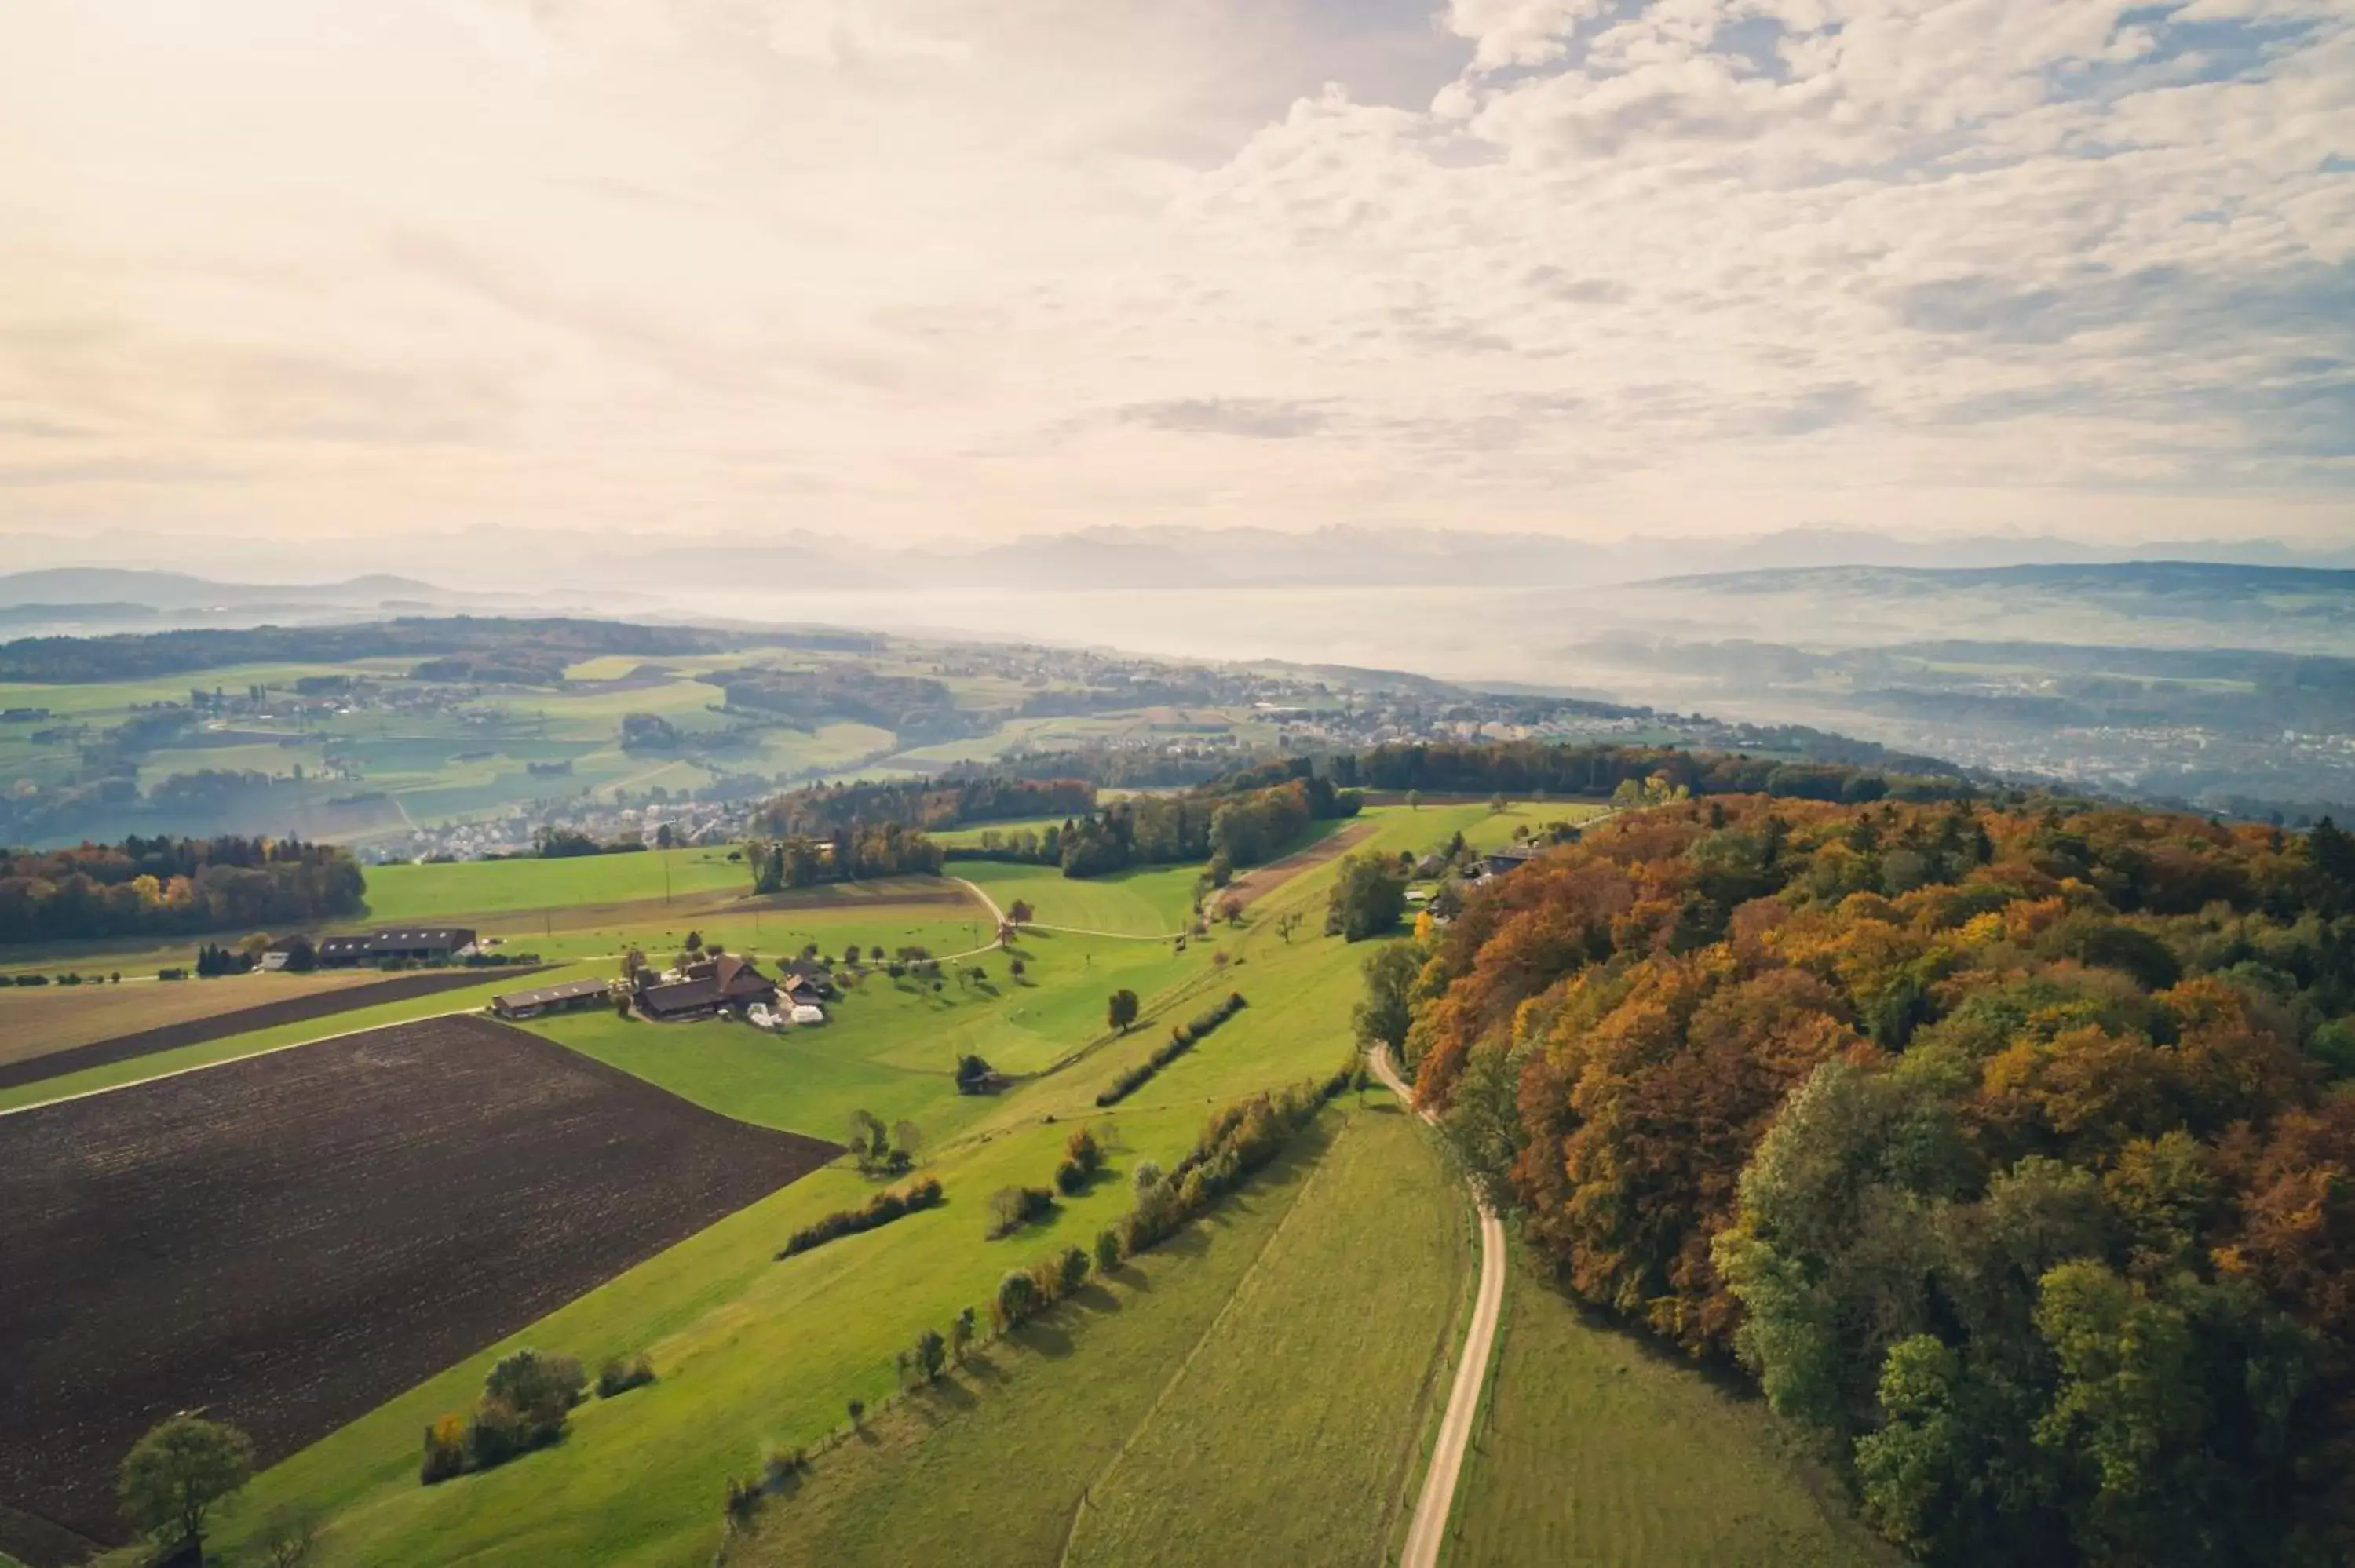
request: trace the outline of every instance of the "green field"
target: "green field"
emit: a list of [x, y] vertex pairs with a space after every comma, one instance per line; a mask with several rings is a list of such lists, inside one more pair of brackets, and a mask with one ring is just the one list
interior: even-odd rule
[[[1402, 1489], [1429, 1372], [1452, 1315], [1465, 1258], [1461, 1219], [1409, 1118], [1386, 1103], [1359, 1111], [1342, 1102], [1306, 1148], [1209, 1220], [989, 1352], [976, 1368], [872, 1421], [868, 1437], [836, 1447], [725, 1556], [730, 1564], [968, 1563], [980, 1564], [1373, 1561]], [[1007, 1461], [1017, 1455], [1019, 1484], [1007, 1485]]]
[[1071, 1564], [1191, 1563], [1215, 1568], [1236, 1561], [1239, 1542], [1263, 1562], [1379, 1561], [1389, 1527], [1412, 1502], [1407, 1491], [1427, 1408], [1445, 1402], [1447, 1351], [1473, 1265], [1468, 1204], [1409, 1113], [1386, 1098], [1352, 1118], [1318, 1166], [1295, 1210], [1156, 1397], [1153, 1409], [1089, 1482], [1064, 1561]]
[[1164, 937], [1184, 929], [1190, 913], [1190, 890], [1200, 870], [1199, 866], [1139, 868], [1086, 879], [1066, 878], [1056, 867], [989, 862], [956, 862], [946, 872], [980, 885], [1003, 910], [1018, 898], [1032, 905], [1034, 921], [1042, 926], [1135, 937]]
[[750, 875], [741, 859], [730, 863], [724, 848], [694, 848], [565, 858], [373, 866], [367, 871], [368, 920], [403, 924], [467, 915], [658, 900], [721, 889], [751, 893]]
[[1723, 1390], [1687, 1361], [1622, 1331], [1600, 1326], [1534, 1276], [1517, 1247], [1487, 1407], [1465, 1466], [1449, 1545], [1442, 1559], [1448, 1568], [1518, 1568], [1529, 1563], [1573, 1563], [1619, 1568], [1775, 1568], [1791, 1564], [1868, 1568], [1901, 1561], [1849, 1519], [1828, 1488], [1786, 1454], [1763, 1404]]

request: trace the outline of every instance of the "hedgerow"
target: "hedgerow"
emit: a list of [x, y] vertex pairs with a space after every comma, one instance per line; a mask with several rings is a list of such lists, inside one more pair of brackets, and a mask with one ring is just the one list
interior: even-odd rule
[[889, 1224], [907, 1214], [932, 1207], [943, 1202], [943, 1189], [938, 1180], [927, 1178], [912, 1183], [903, 1191], [877, 1192], [861, 1209], [834, 1212], [793, 1234], [774, 1257], [782, 1261], [843, 1236], [862, 1233]]
[[1245, 1006], [1245, 1000], [1240, 992], [1231, 992], [1223, 1001], [1186, 1023], [1173, 1027], [1170, 1039], [1140, 1064], [1123, 1072], [1094, 1101], [1099, 1107], [1111, 1107], [1133, 1093]]

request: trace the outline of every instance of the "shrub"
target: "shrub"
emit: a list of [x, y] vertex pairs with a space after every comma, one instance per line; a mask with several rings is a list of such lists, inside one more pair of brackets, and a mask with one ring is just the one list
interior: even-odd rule
[[1094, 1265], [1096, 1273], [1100, 1276], [1107, 1274], [1118, 1266], [1122, 1257], [1120, 1237], [1115, 1230], [1107, 1228], [1100, 1233], [1094, 1243]]
[[772, 1448], [765, 1457], [763, 1464], [763, 1486], [771, 1492], [781, 1491], [792, 1478], [807, 1467], [807, 1457], [805, 1448], [796, 1447], [792, 1449]]
[[727, 1485], [726, 1511], [730, 1531], [749, 1530], [762, 1503], [763, 1494], [759, 1479], [745, 1480], [731, 1477]]
[[1088, 1252], [1073, 1245], [1067, 1248], [1059, 1259], [1060, 1295], [1067, 1297], [1084, 1284], [1090, 1271], [1091, 1262]]
[[962, 1363], [975, 1335], [976, 1315], [974, 1308], [969, 1306], [961, 1309], [952, 1325], [950, 1339], [951, 1352], [958, 1362]]
[[920, 1382], [929, 1383], [937, 1379], [945, 1368], [947, 1358], [946, 1340], [937, 1331], [928, 1329], [919, 1334], [914, 1345], [911, 1363], [912, 1370]]
[[794, 1234], [775, 1256], [782, 1261], [838, 1238], [877, 1228], [912, 1213], [936, 1206], [943, 1201], [942, 1185], [936, 1179], [928, 1178], [913, 1182], [902, 1191], [878, 1192], [861, 1209], [835, 1212]]
[[26, 974], [18, 976], [16, 982], [16, 986], [47, 986], [51, 982], [46, 974]]
[[642, 1352], [632, 1358], [613, 1357], [603, 1365], [597, 1382], [597, 1393], [600, 1398], [609, 1398], [657, 1381], [649, 1358]]
[[1008, 1186], [993, 1192], [987, 1203], [990, 1218], [989, 1239], [1001, 1239], [1026, 1224], [1049, 1216], [1055, 1209], [1055, 1195], [1050, 1189]]
[[484, 1394], [471, 1416], [446, 1414], [427, 1429], [420, 1474], [421, 1483], [430, 1485], [463, 1471], [487, 1469], [559, 1438], [570, 1409], [582, 1399], [587, 1380], [577, 1358], [524, 1348], [501, 1359], [485, 1379]]
[[467, 1447], [467, 1422], [465, 1416], [451, 1412], [440, 1417], [425, 1429], [422, 1458], [420, 1474], [421, 1484], [429, 1486], [464, 1472], [466, 1467]]
[[1007, 1273], [1002, 1279], [990, 1305], [993, 1330], [1002, 1333], [1022, 1323], [1040, 1308], [1036, 1285], [1028, 1273], [1018, 1270]]
[[161, 981], [180, 981], [187, 979], [187, 972], [185, 968], [175, 967], [159, 969], [156, 979]]

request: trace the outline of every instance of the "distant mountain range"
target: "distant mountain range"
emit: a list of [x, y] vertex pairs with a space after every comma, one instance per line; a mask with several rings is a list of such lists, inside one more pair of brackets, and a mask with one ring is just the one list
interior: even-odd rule
[[2019, 588], [2081, 594], [2125, 591], [2166, 596], [2190, 594], [2219, 601], [2289, 594], [2348, 595], [2355, 592], [2355, 568], [2154, 558], [2105, 563], [2041, 563], [1975, 567], [1933, 567], [1849, 565], [1694, 574], [1655, 579], [1646, 587], [1756, 593], [1803, 591], [1870, 597], [1898, 597], [1990, 588]]
[[414, 578], [375, 573], [332, 583], [274, 585], [224, 582], [177, 572], [103, 567], [64, 567], [0, 575], [0, 606], [43, 606], [98, 610], [144, 608], [155, 610], [197, 610], [274, 605], [336, 605], [374, 609], [389, 602], [435, 603], [487, 597], [447, 589]]
[[[1317, 588], [1589, 588], [1690, 574], [1868, 567], [1939, 571], [2166, 561], [2316, 568], [2355, 568], [2355, 546], [2302, 548], [2277, 541], [2176, 540], [2118, 546], [2049, 535], [1980, 535], [1913, 538], [1872, 530], [1806, 528], [1726, 538], [1642, 537], [1594, 542], [1548, 535], [1433, 528], [1330, 527], [1299, 534], [1265, 528], [1102, 527], [978, 545], [887, 546], [804, 529], [698, 535], [496, 529], [386, 539], [322, 535], [288, 539], [22, 536], [11, 542], [16, 560], [76, 564], [0, 578], [0, 603], [126, 601], [188, 610], [257, 602], [369, 604], [385, 599], [446, 599], [453, 593], [405, 574], [420, 571], [472, 585], [511, 584], [506, 599], [646, 604], [645, 595], [665, 596], [691, 614], [711, 594], [773, 584], [780, 593], [815, 589], [885, 592], [947, 587], [1029, 592]], [[337, 567], [398, 567], [401, 576], [352, 577], [294, 587], [223, 584], [143, 567], [191, 567], [219, 560], [270, 560], [275, 572], [331, 577]], [[74, 577], [106, 564], [108, 576]]]

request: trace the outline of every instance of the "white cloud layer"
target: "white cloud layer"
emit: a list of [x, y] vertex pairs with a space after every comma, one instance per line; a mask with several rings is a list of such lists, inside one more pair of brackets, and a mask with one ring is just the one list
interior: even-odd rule
[[973, 537], [1106, 523], [1385, 524], [1701, 534], [1815, 523], [2137, 535], [2355, 535], [2355, 5], [2329, 0], [1456, 0], [1444, 11], [1359, 0], [9, 0], [0, 26], [0, 530], [355, 531], [576, 525]]

